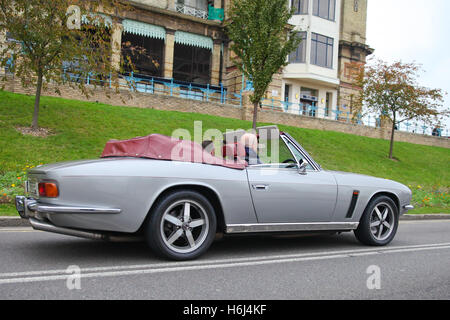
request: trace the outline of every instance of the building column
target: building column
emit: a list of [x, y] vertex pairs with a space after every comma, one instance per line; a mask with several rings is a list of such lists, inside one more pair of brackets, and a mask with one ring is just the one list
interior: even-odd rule
[[221, 45], [220, 41], [214, 41], [214, 43], [212, 53], [211, 77], [211, 84], [217, 86], [220, 84], [220, 74], [221, 54]]
[[168, 2], [167, 7], [168, 5], [167, 9], [170, 10], [175, 11], [176, 9], [176, 5], [175, 7], [176, 1], [177, 0], [167, 0], [167, 4]]
[[[0, 32], [0, 51], [3, 51], [4, 49], [4, 47], [6, 43], [6, 36], [4, 32]], [[1, 68], [0, 70], [5, 71], [6, 68]], [[1, 71], [0, 73], [2, 73]]]
[[111, 42], [111, 48], [112, 52], [111, 57], [112, 68], [119, 72], [120, 69], [121, 53], [122, 35], [123, 29], [123, 25], [120, 23], [114, 23], [112, 27]]
[[231, 8], [231, 0], [224, 0], [224, 15], [225, 20], [229, 18], [229, 11]]
[[164, 55], [164, 72], [163, 74], [165, 78], [173, 78], [173, 67], [174, 55], [175, 35], [175, 31], [173, 30], [167, 29], [166, 32], [165, 46]]

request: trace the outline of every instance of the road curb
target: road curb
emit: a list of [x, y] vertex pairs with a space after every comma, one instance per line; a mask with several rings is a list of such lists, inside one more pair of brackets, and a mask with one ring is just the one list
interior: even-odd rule
[[[450, 214], [432, 214], [416, 215], [409, 214], [401, 216], [400, 221], [412, 221], [433, 220], [450, 220]], [[29, 227], [31, 226], [28, 220], [23, 219], [19, 217], [0, 216], [0, 227]]]
[[23, 219], [19, 217], [0, 216], [0, 227], [29, 227], [31, 226], [28, 220]]

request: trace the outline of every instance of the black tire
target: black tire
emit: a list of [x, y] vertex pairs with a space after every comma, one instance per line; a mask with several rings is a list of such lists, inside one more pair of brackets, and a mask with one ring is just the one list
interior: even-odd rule
[[[168, 194], [158, 200], [156, 204], [152, 209], [146, 225], [145, 236], [147, 243], [156, 255], [161, 257], [179, 261], [195, 259], [205, 253], [214, 240], [216, 232], [217, 220], [214, 210], [207, 198], [198, 192], [186, 190], [180, 190]], [[206, 224], [197, 227], [191, 228], [183, 221], [184, 217], [180, 217], [179, 220], [184, 223], [181, 227], [166, 221], [164, 217], [169, 214], [168, 210], [173, 208], [172, 213], [179, 212], [178, 206], [185, 207], [188, 202], [190, 208], [194, 208], [192, 213], [201, 217], [197, 220], [204, 220]], [[189, 245], [187, 234], [190, 231], [185, 229], [191, 229], [191, 239], [195, 240], [195, 232], [194, 228], [201, 228], [198, 237], [198, 242], [195, 247]], [[170, 242], [170, 235], [176, 236], [177, 231], [182, 233], [172, 245]], [[184, 250], [182, 245], [179, 247], [174, 243], [183, 242], [187, 250], [194, 250], [189, 252], [179, 252], [176, 250]], [[202, 215], [206, 216], [201, 219]]]
[[[399, 212], [397, 206], [392, 199], [386, 196], [378, 196], [371, 200], [363, 214], [358, 227], [354, 232], [357, 239], [363, 244], [371, 246], [384, 246], [390, 243], [394, 238], [398, 229], [399, 219]], [[389, 208], [392, 212], [392, 216], [388, 222], [386, 218], [387, 225], [394, 224], [390, 230], [380, 221], [381, 228], [385, 228], [385, 232], [391, 231], [389, 234], [385, 233], [385, 237], [383, 237], [380, 231], [380, 227], [371, 227], [372, 222], [375, 224], [379, 222], [372, 216], [378, 216], [375, 210], [376, 207], [380, 213], [380, 208]], [[380, 234], [379, 238], [374, 232]], [[391, 217], [391, 212], [387, 214]]]

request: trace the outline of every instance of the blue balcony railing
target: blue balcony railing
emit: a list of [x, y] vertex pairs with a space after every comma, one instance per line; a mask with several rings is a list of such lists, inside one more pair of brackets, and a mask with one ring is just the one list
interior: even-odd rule
[[[271, 98], [262, 100], [260, 105], [263, 110], [268, 110], [281, 112], [285, 112], [301, 116], [315, 118], [323, 118], [352, 124], [378, 128], [381, 127], [381, 120], [379, 117], [372, 115], [364, 115], [360, 113], [353, 113], [345, 111], [342, 111], [335, 107], [330, 110], [325, 107], [319, 107], [316, 102], [308, 103], [296, 103], [287, 101], [283, 101]], [[428, 126], [420, 123], [402, 122], [396, 125], [398, 131], [441, 137], [450, 137], [448, 128], [437, 128]]]
[[[230, 93], [223, 85], [215, 86], [208, 84], [198, 84], [158, 77], [154, 77], [132, 73], [123, 74], [119, 82], [119, 88], [134, 91], [151, 94], [159, 94], [186, 99], [224, 104], [229, 104], [242, 106], [242, 94]], [[106, 77], [100, 78], [90, 74], [84, 77], [64, 69], [63, 75], [68, 81], [77, 82], [83, 82], [88, 85], [108, 86], [112, 89], [113, 85], [111, 78]]]

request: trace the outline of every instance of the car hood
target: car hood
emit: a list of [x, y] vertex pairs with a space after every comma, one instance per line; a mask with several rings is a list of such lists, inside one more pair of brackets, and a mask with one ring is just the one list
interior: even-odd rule
[[387, 189], [395, 189], [403, 191], [410, 191], [410, 189], [404, 185], [398, 182], [392, 180], [381, 178], [360, 174], [344, 172], [336, 171], [326, 171], [334, 175], [335, 178], [338, 185], [356, 186], [377, 187]]

